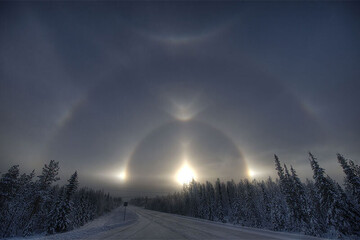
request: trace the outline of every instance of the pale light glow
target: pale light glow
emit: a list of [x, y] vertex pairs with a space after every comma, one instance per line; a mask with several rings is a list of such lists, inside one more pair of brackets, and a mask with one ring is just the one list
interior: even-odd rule
[[187, 121], [192, 119], [195, 114], [194, 112], [190, 111], [189, 107], [184, 105], [179, 105], [181, 104], [177, 105], [177, 111], [176, 109], [177, 114], [176, 115], [178, 120], [183, 121]]
[[248, 169], [248, 173], [249, 177], [253, 177], [257, 174], [255, 172], [250, 169]]
[[120, 173], [116, 176], [121, 180], [124, 181], [126, 178], [126, 172], [124, 171]]
[[179, 100], [171, 99], [170, 101], [171, 105], [170, 114], [176, 119], [180, 121], [187, 121], [191, 120], [195, 118], [197, 114], [199, 114], [203, 109], [200, 102], [200, 94], [198, 94], [193, 97], [189, 97], [189, 99], [184, 100]]
[[176, 178], [178, 183], [181, 184], [181, 185], [190, 183], [193, 179], [195, 180], [196, 178], [194, 170], [186, 163], [182, 166], [182, 167], [177, 173]]
[[173, 116], [174, 114], [175, 118], [181, 121], [188, 121], [192, 119], [198, 112], [198, 111], [192, 103], [188, 104], [180, 103], [175, 103], [174, 101], [173, 105], [174, 107], [174, 111]]

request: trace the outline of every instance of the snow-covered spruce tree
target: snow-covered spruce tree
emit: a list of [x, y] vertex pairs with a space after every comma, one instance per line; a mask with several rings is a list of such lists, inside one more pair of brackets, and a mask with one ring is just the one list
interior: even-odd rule
[[77, 227], [82, 226], [87, 222], [90, 220], [90, 216], [88, 212], [89, 210], [89, 200], [86, 193], [86, 189], [84, 188], [83, 188], [78, 192], [77, 197], [75, 204], [76, 204], [74, 218], [74, 225]]
[[47, 233], [49, 234], [53, 234], [60, 231], [58, 228], [58, 223], [59, 219], [62, 214], [62, 210], [64, 198], [64, 194], [65, 188], [63, 187], [61, 187], [57, 196], [56, 201], [54, 205], [52, 210], [48, 216], [48, 220]]
[[356, 234], [352, 230], [350, 226], [355, 223], [354, 214], [350, 210], [346, 208], [347, 203], [342, 201], [342, 200], [336, 186], [331, 178], [325, 175], [324, 169], [320, 167], [318, 163], [316, 158], [309, 152], [309, 159], [313, 172], [313, 177], [315, 181], [315, 186], [318, 194], [320, 198], [321, 212], [326, 222], [329, 227], [328, 229], [329, 233], [334, 234], [338, 237], [340, 236], [339, 234], [347, 235]]
[[262, 211], [261, 215], [262, 217], [262, 226], [269, 229], [272, 227], [271, 224], [271, 200], [269, 196], [269, 191], [266, 187], [266, 185], [264, 181], [263, 180], [260, 184], [261, 194], [262, 199], [262, 203], [260, 206], [260, 207]]
[[269, 190], [269, 195], [271, 200], [270, 204], [270, 208], [271, 212], [270, 211], [271, 226], [272, 224], [271, 229], [277, 231], [281, 231], [285, 230], [287, 221], [287, 211], [286, 202], [281, 192], [280, 185], [278, 179], [275, 183], [271, 178], [269, 178], [266, 183], [267, 187]]
[[282, 196], [280, 195], [275, 195], [275, 197], [272, 202], [271, 209], [271, 216], [273, 228], [273, 230], [278, 231], [282, 231], [286, 229], [288, 224], [287, 223], [287, 213], [286, 204], [283, 198], [279, 196]]
[[341, 200], [341, 202], [343, 205], [339, 207], [342, 208], [345, 213], [346, 211], [346, 215], [343, 216], [344, 220], [342, 221], [344, 222], [343, 227], [345, 229], [344, 234], [348, 234], [351, 233], [351, 234], [360, 236], [360, 224], [356, 224], [360, 222], [360, 212], [358, 208], [354, 205], [352, 201], [350, 201], [348, 197], [344, 191], [339, 184], [334, 182], [334, 186], [335, 184]]
[[223, 199], [224, 213], [225, 221], [228, 222], [229, 222], [230, 207], [229, 202], [229, 195], [228, 197], [226, 182], [221, 182], [221, 188]]
[[306, 201], [308, 202], [307, 207], [307, 213], [309, 217], [309, 227], [306, 231], [307, 234], [315, 236], [322, 236], [327, 231], [327, 227], [326, 220], [322, 213], [322, 209], [320, 201], [320, 197], [317, 192], [314, 182], [308, 179], [306, 179], [305, 187]]
[[301, 181], [298, 176], [294, 168], [291, 166], [291, 178], [293, 186], [294, 199], [294, 203], [293, 205], [295, 210], [294, 212], [297, 223], [300, 228], [299, 230], [306, 232], [312, 227], [310, 226], [309, 225], [309, 216], [307, 211], [309, 202], [307, 200], [305, 191], [303, 183], [301, 183]]
[[4, 174], [2, 179], [0, 181], [2, 186], [1, 187], [2, 196], [7, 196], [4, 202], [0, 209], [0, 230], [2, 237], [16, 236], [18, 231], [22, 229], [24, 225], [24, 214], [28, 206], [28, 203], [32, 197], [32, 185], [33, 187], [32, 179], [34, 175], [34, 171], [29, 174], [22, 174], [19, 178], [19, 169], [17, 165], [9, 169], [8, 173]]
[[199, 184], [199, 217], [205, 220], [208, 215], [208, 209], [206, 197], [206, 189], [204, 184]]
[[74, 227], [73, 223], [73, 219], [71, 215], [73, 211], [73, 203], [72, 198], [78, 186], [78, 176], [76, 171], [67, 182], [69, 182], [66, 186], [62, 191], [58, 198], [57, 202], [53, 211], [53, 217], [49, 223], [48, 228], [48, 234], [52, 234], [56, 232], [64, 232], [69, 230]]
[[337, 158], [345, 174], [345, 188], [348, 193], [353, 201], [358, 205], [360, 206], [360, 175], [356, 172], [356, 165], [352, 162], [351, 166], [348, 162], [341, 154], [337, 154]]
[[16, 192], [19, 187], [18, 183], [19, 171], [19, 165], [14, 165], [9, 169], [7, 173], [3, 174], [0, 180], [0, 208], [2, 209], [5, 203], [9, 201], [13, 198], [15, 197]]
[[196, 217], [200, 217], [199, 212], [199, 208], [200, 200], [199, 193], [198, 184], [194, 179], [189, 183], [188, 187], [189, 195], [189, 200], [190, 216]]
[[236, 185], [233, 179], [232, 181], [227, 181], [226, 186], [226, 191], [228, 202], [228, 210], [229, 222], [235, 222], [236, 216], [235, 200], [236, 196]]
[[248, 179], [244, 179], [245, 189], [245, 216], [245, 225], [251, 227], [260, 227], [260, 217], [256, 204], [256, 192], [255, 186], [248, 181]]
[[268, 222], [266, 220], [266, 212], [264, 198], [262, 188], [262, 182], [258, 182], [258, 181], [254, 179], [252, 182], [253, 187], [254, 191], [254, 203], [257, 214], [257, 226], [255, 227], [262, 228], [266, 227], [268, 226]]
[[235, 202], [237, 211], [236, 212], [237, 216], [236, 222], [242, 225], [243, 226], [245, 225], [246, 211], [246, 195], [245, 184], [243, 179], [241, 179], [237, 184], [236, 193], [236, 197]]
[[186, 206], [184, 213], [184, 215], [189, 216], [191, 216], [191, 210], [189, 206], [190, 206], [190, 197], [189, 188], [187, 184], [184, 184], [183, 187], [182, 192], [184, 203], [185, 207]]
[[285, 163], [284, 166], [284, 180], [283, 178], [284, 184], [283, 193], [285, 197], [288, 209], [289, 215], [289, 221], [287, 225], [287, 229], [290, 231], [299, 231], [301, 228], [301, 222], [298, 218], [298, 210], [296, 204], [296, 194], [294, 186], [295, 185], [286, 165]]
[[286, 198], [286, 201], [289, 212], [289, 224], [288, 229], [297, 232], [302, 231], [306, 232], [306, 230], [309, 226], [308, 225], [307, 204], [303, 185], [297, 175], [295, 170], [291, 165], [291, 174], [290, 174], [286, 165], [284, 163], [285, 179], [284, 177], [285, 183], [285, 188], [286, 192], [284, 194]]
[[282, 208], [285, 206], [277, 206], [279, 209], [278, 213], [283, 213], [286, 215], [280, 218], [285, 220], [285, 229], [289, 231], [296, 231], [296, 224], [295, 215], [294, 211], [296, 211], [293, 203], [294, 193], [292, 180], [285, 164], [283, 169], [283, 167], [282, 167], [279, 159], [277, 155], [274, 155], [275, 161], [275, 168], [277, 171], [279, 178], [280, 195], [285, 201], [286, 202], [285, 209]]
[[22, 230], [26, 226], [26, 222], [24, 217], [26, 216], [26, 211], [28, 207], [29, 203], [33, 197], [34, 189], [34, 184], [32, 180], [35, 174], [33, 170], [30, 174], [22, 174], [19, 178], [18, 185], [19, 183], [19, 188], [16, 195], [10, 203], [9, 208], [11, 215], [11, 217], [8, 222], [5, 232], [6, 236], [17, 236]]
[[215, 211], [215, 191], [213, 185], [209, 182], [207, 180], [206, 185], [206, 193], [205, 191], [207, 202], [208, 210], [208, 214], [207, 219], [211, 221], [214, 221]]
[[32, 202], [30, 203], [28, 215], [26, 218], [27, 220], [27, 225], [23, 231], [23, 235], [26, 236], [33, 234], [35, 230], [35, 232], [42, 232], [46, 230], [46, 225], [44, 224], [49, 213], [43, 210], [48, 209], [43, 207], [45, 203], [48, 203], [52, 201], [51, 196], [51, 185], [60, 179], [57, 176], [59, 172], [59, 163], [51, 159], [49, 165], [45, 164], [42, 170], [42, 174], [38, 176], [38, 180], [35, 184], [35, 190]]
[[350, 166], [353, 170], [356, 175], [359, 176], [360, 176], [360, 166], [355, 164], [352, 160], [349, 159], [348, 161]]
[[275, 161], [275, 168], [277, 171], [278, 177], [279, 175], [279, 180], [280, 188], [282, 192], [286, 192], [286, 188], [285, 183], [286, 182], [285, 177], [284, 170], [277, 155], [276, 154], [274, 155]]
[[9, 234], [7, 230], [8, 226], [8, 222], [11, 221], [12, 216], [11, 207], [12, 200], [16, 197], [16, 193], [19, 187], [19, 165], [14, 165], [9, 169], [7, 173], [3, 174], [0, 180], [0, 229], [1, 237], [5, 237]]
[[215, 190], [216, 208], [216, 216], [218, 220], [218, 221], [225, 222], [224, 209], [224, 201], [222, 189], [220, 180], [218, 178], [215, 183]]

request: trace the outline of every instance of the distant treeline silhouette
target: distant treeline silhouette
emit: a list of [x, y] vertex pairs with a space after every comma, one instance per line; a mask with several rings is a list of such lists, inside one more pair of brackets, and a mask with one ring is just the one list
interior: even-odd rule
[[20, 176], [19, 165], [12, 166], [0, 179], [0, 237], [22, 236], [26, 236], [38, 233], [45, 233], [50, 234], [67, 231], [80, 226], [109, 211], [120, 205], [122, 198], [114, 198], [102, 191], [97, 191], [87, 188], [78, 189], [78, 176], [76, 172], [72, 175], [65, 186], [54, 185], [55, 182], [59, 180], [57, 176], [59, 172], [59, 163], [51, 159], [49, 165], [45, 164], [40, 175], [35, 179], [35, 170], [28, 174], [24, 173]]
[[313, 174], [313, 180], [308, 180], [304, 183], [300, 180], [295, 170], [292, 166], [288, 169], [286, 165], [281, 165], [279, 159], [275, 154], [275, 165], [279, 178], [274, 181], [269, 177], [266, 181], [261, 181], [244, 179], [237, 183], [233, 181], [222, 182], [218, 178], [214, 185], [210, 182], [202, 183], [194, 181], [184, 186], [182, 191], [165, 196], [159, 196], [152, 198], [143, 197], [132, 199], [131, 203], [138, 206], [144, 206], [148, 209], [200, 218], [215, 221], [232, 223], [250, 227], [263, 228], [277, 231], [300, 232], [310, 235], [333, 238], [359, 238], [360, 234], [360, 167], [350, 160], [346, 159], [338, 153], [337, 158], [345, 174], [344, 189], [326, 174], [324, 169], [320, 167], [316, 158], [309, 152], [309, 159]]

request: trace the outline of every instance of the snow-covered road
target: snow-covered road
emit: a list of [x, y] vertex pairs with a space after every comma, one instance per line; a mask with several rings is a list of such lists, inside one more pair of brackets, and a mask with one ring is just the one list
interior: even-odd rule
[[130, 210], [138, 215], [138, 220], [134, 223], [130, 225], [112, 229], [108, 231], [93, 236], [89, 239], [207, 239], [287, 239], [318, 239], [302, 235], [283, 233], [234, 226], [226, 224], [212, 222], [186, 217], [169, 214], [146, 210], [141, 208], [130, 207]]
[[106, 215], [78, 229], [66, 233], [47, 236], [34, 236], [29, 239], [53, 240], [82, 239], [175, 239], [202, 239], [206, 240], [213, 239], [295, 239], [320, 239], [298, 234], [283, 233], [244, 227], [236, 226], [229, 224], [217, 223], [199, 219], [158, 212], [130, 206], [127, 210], [127, 218], [125, 222], [123, 219], [123, 206]]

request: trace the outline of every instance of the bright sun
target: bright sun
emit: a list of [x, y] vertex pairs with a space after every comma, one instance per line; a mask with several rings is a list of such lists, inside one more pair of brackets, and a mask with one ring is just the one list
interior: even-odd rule
[[121, 180], [124, 181], [126, 178], [126, 172], [124, 171], [120, 173], [116, 176]]
[[255, 172], [249, 169], [248, 172], [249, 177], [254, 177], [255, 176]]
[[193, 170], [185, 163], [182, 168], [178, 171], [176, 176], [177, 178], [178, 183], [181, 184], [181, 185], [190, 183], [193, 180], [191, 179], [195, 179], [195, 174]]

